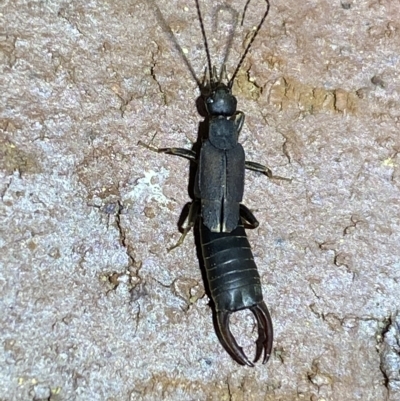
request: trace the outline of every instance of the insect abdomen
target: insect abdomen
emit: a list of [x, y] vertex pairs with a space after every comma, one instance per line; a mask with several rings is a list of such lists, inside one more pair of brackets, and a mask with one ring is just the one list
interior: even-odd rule
[[259, 303], [263, 300], [260, 278], [246, 234], [240, 219], [236, 229], [229, 233], [218, 233], [212, 232], [204, 225], [200, 223], [201, 243], [204, 263], [206, 271], [210, 292], [217, 311], [236, 311], [250, 307]]

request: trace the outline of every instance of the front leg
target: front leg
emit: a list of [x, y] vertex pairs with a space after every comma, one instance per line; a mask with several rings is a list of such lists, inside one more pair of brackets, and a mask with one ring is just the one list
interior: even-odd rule
[[146, 144], [144, 142], [140, 141], [139, 140], [138, 145], [146, 147], [148, 149], [158, 153], [164, 153], [173, 155], [185, 158], [191, 161], [196, 162], [196, 152], [192, 150], [183, 148], [174, 148], [176, 147], [168, 148], [158, 148], [152, 145]]
[[233, 116], [235, 128], [236, 128], [237, 136], [239, 136], [243, 126], [245, 118], [245, 114], [243, 112], [239, 111], [237, 111]]
[[268, 177], [271, 178], [273, 177], [272, 171], [267, 167], [258, 163], [249, 161], [246, 161], [245, 164], [245, 168], [250, 170], [262, 173]]

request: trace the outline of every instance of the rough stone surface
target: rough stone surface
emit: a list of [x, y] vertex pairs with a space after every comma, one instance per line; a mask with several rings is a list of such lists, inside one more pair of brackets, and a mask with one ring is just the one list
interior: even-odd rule
[[[247, 118], [240, 138], [249, 159], [268, 165], [276, 175], [293, 178], [292, 183], [247, 173], [245, 201], [261, 222], [259, 229], [249, 232], [275, 329], [275, 348], [269, 364], [250, 368], [238, 366], [223, 349], [216, 338], [191, 234], [177, 250], [165, 252], [179, 237], [177, 222], [181, 209], [188, 200], [188, 161], [171, 156], [158, 155], [136, 144], [141, 140], [161, 146], [189, 147], [196, 139], [200, 117], [196, 110], [197, 86], [171, 39], [171, 31], [200, 79], [206, 64], [194, 2], [171, 0], [157, 12], [152, 1], [93, 0], [72, 2], [7, 0], [0, 2], [0, 213], [1, 219], [0, 254], [0, 397], [1, 401], [55, 400], [164, 400], [395, 401], [400, 399], [399, 350], [400, 236], [400, 84], [400, 3], [396, 1], [323, 1], [271, 0], [271, 12], [236, 80], [234, 91]], [[239, 29], [226, 67], [231, 74], [265, 2], [252, 0], [243, 29]], [[253, 352], [254, 322], [247, 312], [233, 315], [234, 333], [247, 352]], [[221, 62], [227, 29], [217, 29], [209, 38], [215, 61]], [[211, 31], [211, 17], [220, 1], [201, 1], [207, 32]], [[236, 9], [242, 11], [245, 1], [226, 1]], [[217, 27], [228, 25], [225, 12]]]

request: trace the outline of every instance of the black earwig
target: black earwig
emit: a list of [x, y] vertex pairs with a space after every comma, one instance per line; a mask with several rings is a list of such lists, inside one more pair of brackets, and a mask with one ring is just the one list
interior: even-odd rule
[[[218, 75], [212, 64], [198, 0], [195, 0], [207, 57], [209, 80], [200, 86], [207, 114], [208, 130], [208, 137], [202, 139], [199, 155], [193, 150], [178, 148], [159, 148], [139, 142], [144, 146], [159, 153], [165, 153], [184, 157], [197, 164], [194, 193], [194, 198], [188, 214], [187, 223], [179, 240], [170, 250], [182, 244], [187, 233], [198, 223], [202, 253], [209, 288], [216, 314], [216, 330], [222, 345], [238, 364], [254, 366], [237, 343], [229, 328], [229, 317], [231, 313], [245, 309], [251, 310], [257, 320], [258, 334], [254, 363], [258, 361], [263, 353], [263, 363], [267, 362], [271, 353], [273, 342], [273, 327], [268, 309], [263, 300], [260, 278], [244, 228], [245, 223], [251, 228], [256, 228], [259, 224], [252, 212], [241, 204], [244, 190], [244, 175], [245, 169], [261, 172], [271, 178], [285, 179], [273, 175], [267, 167], [257, 163], [246, 161], [243, 147], [237, 140], [244, 123], [244, 113], [237, 111], [237, 99], [232, 93], [233, 82], [240, 68], [269, 12], [269, 1], [265, 0], [267, 5], [266, 10], [229, 81], [224, 84], [222, 77], [225, 66], [223, 65]], [[250, 0], [245, 5], [245, 13]]]

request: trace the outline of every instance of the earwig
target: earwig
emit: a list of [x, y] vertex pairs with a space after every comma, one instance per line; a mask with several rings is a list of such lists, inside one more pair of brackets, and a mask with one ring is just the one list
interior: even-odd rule
[[[273, 176], [271, 170], [263, 165], [245, 160], [245, 154], [242, 146], [237, 140], [244, 123], [244, 113], [237, 110], [237, 99], [232, 93], [232, 87], [237, 74], [268, 14], [270, 5], [266, 0], [266, 9], [239, 61], [229, 81], [223, 82], [224, 64], [218, 75], [212, 64], [205, 30], [198, 0], [195, 1], [206, 53], [209, 76], [205, 83], [199, 85], [207, 114], [208, 136], [202, 139], [200, 151], [178, 148], [159, 148], [139, 142], [144, 146], [159, 153], [166, 153], [186, 158], [195, 163], [197, 167], [194, 190], [194, 199], [190, 206], [186, 225], [178, 242], [170, 250], [182, 244], [187, 234], [196, 224], [199, 230], [201, 250], [211, 297], [216, 315], [216, 330], [221, 343], [234, 360], [242, 365], [254, 366], [263, 354], [263, 363], [267, 362], [271, 354], [273, 342], [273, 328], [269, 311], [263, 300], [260, 278], [246, 234], [244, 224], [250, 228], [256, 228], [259, 223], [250, 210], [241, 203], [243, 198], [245, 169], [253, 170], [278, 179], [284, 178]], [[258, 336], [254, 361], [249, 360], [231, 333], [229, 325], [229, 314], [248, 308], [255, 316], [258, 328]], [[246, 12], [250, 0], [248, 0], [243, 11]]]

